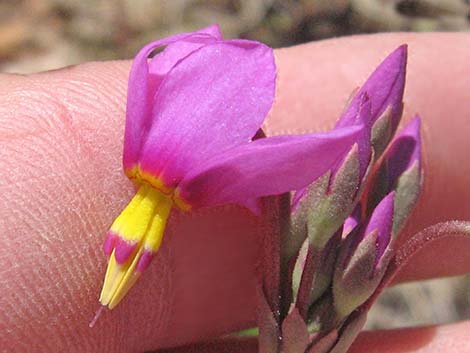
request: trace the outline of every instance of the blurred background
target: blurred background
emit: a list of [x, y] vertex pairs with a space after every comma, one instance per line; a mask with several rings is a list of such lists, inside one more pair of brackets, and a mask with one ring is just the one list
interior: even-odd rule
[[274, 47], [286, 46], [336, 36], [384, 31], [470, 31], [470, 0], [224, 0], [0, 0], [0, 71], [6, 72], [27, 73], [52, 69], [92, 60], [99, 60], [131, 58], [139, 47], [148, 41], [174, 33], [192, 30], [214, 23], [220, 24], [226, 37], [242, 37], [260, 40]]
[[[179, 32], [194, 30], [212, 23], [219, 23], [226, 37], [240, 37], [260, 40], [274, 47], [279, 47], [344, 35], [390, 31], [470, 31], [470, 0], [236, 0], [0, 0], [0, 72], [27, 73], [54, 69], [87, 61], [131, 58], [143, 44], [153, 39]], [[402, 285], [389, 289], [370, 313], [368, 328], [385, 328], [450, 322], [462, 319], [470, 319], [470, 276]]]

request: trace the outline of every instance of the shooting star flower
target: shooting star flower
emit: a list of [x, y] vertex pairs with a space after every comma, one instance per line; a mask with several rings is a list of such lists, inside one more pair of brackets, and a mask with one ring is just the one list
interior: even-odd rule
[[[257, 213], [257, 198], [303, 188], [341, 160], [358, 138], [363, 128], [358, 124], [326, 133], [291, 136], [277, 136], [253, 140], [272, 105], [275, 91], [276, 69], [272, 49], [260, 43], [246, 40], [223, 40], [216, 25], [196, 32], [177, 35], [148, 44], [137, 55], [132, 66], [129, 80], [123, 162], [125, 173], [138, 187], [137, 194], [113, 223], [104, 244], [104, 252], [110, 258], [100, 299], [102, 305], [111, 309], [119, 303], [147, 267], [160, 246], [168, 218], [175, 207], [188, 212], [197, 208], [234, 203], [247, 207]], [[150, 59], [152, 52], [164, 46], [165, 50]]]

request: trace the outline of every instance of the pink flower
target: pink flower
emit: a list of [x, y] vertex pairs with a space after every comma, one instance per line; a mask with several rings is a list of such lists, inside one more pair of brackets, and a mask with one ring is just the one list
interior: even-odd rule
[[[232, 203], [236, 203], [257, 212], [257, 199], [263, 196], [279, 194], [305, 187], [341, 160], [361, 134], [362, 125], [356, 124], [327, 133], [270, 137], [252, 141], [273, 103], [275, 90], [276, 70], [272, 49], [260, 43], [246, 40], [223, 40], [217, 26], [212, 26], [196, 32], [176, 35], [146, 45], [137, 55], [130, 70], [123, 162], [126, 175], [139, 187], [137, 194], [112, 225], [104, 245], [105, 253], [110, 257], [100, 302], [111, 309], [116, 306], [147, 267], [159, 247], [170, 212], [175, 208], [187, 211], [197, 208]], [[151, 54], [163, 46], [167, 49], [150, 59]]]

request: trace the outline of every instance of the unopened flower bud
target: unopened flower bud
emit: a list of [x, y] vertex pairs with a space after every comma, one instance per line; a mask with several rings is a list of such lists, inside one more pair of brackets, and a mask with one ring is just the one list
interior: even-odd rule
[[368, 197], [367, 204], [367, 209], [372, 210], [383, 196], [395, 190], [395, 208], [394, 215], [393, 234], [397, 235], [418, 199], [422, 185], [421, 147], [420, 126], [420, 118], [416, 115], [400, 132], [394, 139], [385, 153], [382, 164], [374, 176]]
[[389, 260], [388, 254], [390, 250], [395, 196], [393, 191], [380, 202], [365, 225], [355, 228], [348, 236], [342, 245], [336, 267], [333, 282], [333, 293], [335, 310], [341, 319], [347, 316], [369, 298], [381, 280]]

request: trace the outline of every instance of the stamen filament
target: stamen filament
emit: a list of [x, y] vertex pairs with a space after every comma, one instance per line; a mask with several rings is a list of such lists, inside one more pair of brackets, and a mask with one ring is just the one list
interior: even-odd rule
[[98, 320], [101, 316], [103, 312], [106, 308], [105, 306], [101, 305], [100, 305], [95, 314], [95, 315], [92, 320], [89, 324], [89, 327], [92, 328], [93, 328]]

